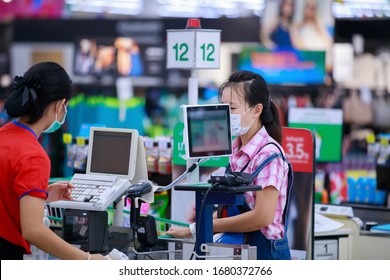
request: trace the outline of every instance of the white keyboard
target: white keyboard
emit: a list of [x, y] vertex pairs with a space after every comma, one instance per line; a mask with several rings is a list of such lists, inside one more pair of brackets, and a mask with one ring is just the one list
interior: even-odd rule
[[121, 179], [115, 176], [88, 174], [75, 174], [70, 181], [74, 186], [71, 193], [72, 200], [63, 200], [51, 203], [50, 206], [54, 207], [71, 209], [88, 210], [103, 211], [117, 199], [123, 195], [131, 184], [127, 179]]

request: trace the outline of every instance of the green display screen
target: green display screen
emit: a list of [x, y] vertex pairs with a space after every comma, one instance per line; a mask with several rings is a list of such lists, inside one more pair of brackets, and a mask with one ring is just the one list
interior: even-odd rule
[[290, 108], [288, 116], [288, 126], [295, 128], [304, 128], [309, 129], [313, 132], [315, 140], [315, 157], [317, 162], [340, 162], [342, 159], [342, 135], [343, 115], [341, 109], [304, 108]]

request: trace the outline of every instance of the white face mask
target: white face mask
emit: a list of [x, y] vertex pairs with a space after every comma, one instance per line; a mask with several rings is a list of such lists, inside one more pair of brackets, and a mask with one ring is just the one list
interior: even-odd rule
[[233, 136], [242, 136], [246, 134], [249, 130], [256, 118], [253, 119], [250, 124], [246, 127], [241, 127], [241, 117], [247, 113], [252, 107], [249, 108], [249, 109], [242, 114], [231, 114], [231, 132]]

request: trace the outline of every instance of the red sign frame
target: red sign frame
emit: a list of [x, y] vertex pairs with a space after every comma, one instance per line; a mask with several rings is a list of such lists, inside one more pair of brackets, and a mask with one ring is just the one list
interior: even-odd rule
[[294, 172], [307, 172], [314, 173], [314, 138], [313, 134], [310, 130], [306, 129], [284, 127], [282, 129], [282, 145], [288, 159], [292, 165]]

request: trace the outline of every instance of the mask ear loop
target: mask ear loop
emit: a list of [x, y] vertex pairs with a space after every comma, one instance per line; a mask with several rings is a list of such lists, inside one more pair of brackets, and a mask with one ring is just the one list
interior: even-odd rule
[[256, 119], [258, 119], [258, 117], [254, 118], [253, 119], [247, 127], [250, 128], [253, 124]]
[[255, 106], [254, 104], [253, 106], [249, 107], [244, 113], [240, 115], [242, 117], [243, 116]]
[[[58, 121], [57, 116], [58, 118], [57, 109], [58, 103], [62, 102], [61, 101], [60, 99], [56, 104], [55, 113], [55, 121]], [[65, 103], [63, 104], [65, 112], [64, 116], [66, 116], [67, 110], [66, 105], [65, 107]]]
[[55, 121], [59, 121], [57, 119], [58, 114], [57, 113], [57, 108], [59, 102], [60, 102], [59, 100], [56, 104], [55, 109]]

